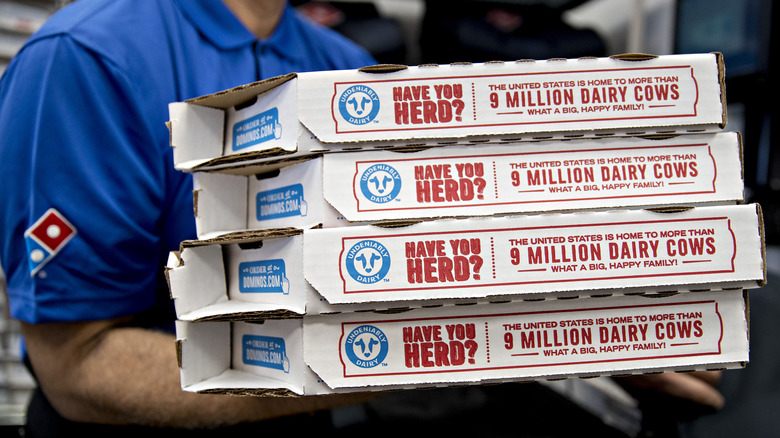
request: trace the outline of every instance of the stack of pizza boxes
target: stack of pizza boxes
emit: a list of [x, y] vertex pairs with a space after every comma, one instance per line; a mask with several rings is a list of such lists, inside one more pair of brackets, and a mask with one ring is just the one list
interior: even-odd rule
[[167, 273], [178, 316], [177, 331], [183, 389], [190, 391], [305, 394], [740, 367], [748, 361], [747, 290], [765, 282], [761, 213], [758, 205], [744, 205], [740, 135], [725, 131], [724, 65], [719, 53], [419, 66], [380, 66], [358, 70], [293, 74], [170, 105], [171, 140], [177, 168], [193, 174], [198, 238], [171, 255]]

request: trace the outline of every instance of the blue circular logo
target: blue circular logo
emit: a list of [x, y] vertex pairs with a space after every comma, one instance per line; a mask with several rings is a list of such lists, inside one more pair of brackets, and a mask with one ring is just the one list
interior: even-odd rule
[[375, 164], [364, 171], [360, 179], [360, 185], [361, 191], [365, 198], [375, 203], [386, 203], [396, 198], [401, 190], [401, 181], [399, 173], [391, 166], [384, 164]]
[[380, 103], [377, 93], [369, 87], [362, 85], [354, 85], [343, 92], [339, 99], [339, 110], [342, 117], [349, 123], [356, 125], [363, 125], [368, 123], [375, 119], [379, 111]]
[[389, 348], [387, 337], [379, 328], [371, 325], [362, 325], [352, 330], [346, 338], [345, 343], [346, 354], [349, 360], [358, 367], [365, 368], [372, 368], [382, 363], [386, 358]]
[[388, 250], [379, 242], [372, 240], [363, 240], [352, 246], [347, 253], [346, 258], [346, 269], [350, 276], [356, 281], [363, 284], [373, 284], [382, 280], [387, 274], [390, 268], [390, 258]]

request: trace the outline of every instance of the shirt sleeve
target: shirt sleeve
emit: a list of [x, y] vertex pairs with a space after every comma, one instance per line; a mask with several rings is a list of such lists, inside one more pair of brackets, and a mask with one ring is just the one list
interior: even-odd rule
[[[0, 189], [2, 252], [0, 256], [6, 273], [10, 308], [13, 317], [30, 322], [93, 320], [132, 314], [153, 305], [157, 278], [167, 252], [161, 243], [163, 207], [165, 201], [166, 167], [159, 138], [156, 142], [136, 96], [142, 95], [115, 65], [65, 35], [39, 40], [28, 46], [14, 59], [0, 84], [0, 132], [4, 133], [0, 170], [13, 184], [4, 184]], [[45, 216], [53, 209], [66, 225], [69, 235], [66, 241], [46, 241]], [[58, 245], [53, 251], [35, 252], [41, 244], [46, 248], [53, 243]], [[53, 234], [62, 237], [62, 228]]]

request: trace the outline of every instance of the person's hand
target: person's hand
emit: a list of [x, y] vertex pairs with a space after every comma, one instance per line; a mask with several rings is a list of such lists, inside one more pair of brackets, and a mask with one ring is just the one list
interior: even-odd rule
[[695, 371], [697, 372], [676, 373], [672, 372], [666, 373], [641, 375], [622, 377], [614, 379], [628, 390], [639, 390], [645, 393], [653, 393], [661, 398], [665, 396], [680, 401], [686, 401], [698, 406], [716, 410], [722, 408], [725, 401], [723, 395], [715, 388], [721, 377], [721, 371]]

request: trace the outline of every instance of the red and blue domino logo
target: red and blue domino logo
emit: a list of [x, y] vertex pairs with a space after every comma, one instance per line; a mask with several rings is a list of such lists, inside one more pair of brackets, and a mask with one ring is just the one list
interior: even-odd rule
[[24, 233], [30, 271], [31, 276], [36, 275], [42, 268], [46, 264], [76, 235], [76, 228], [59, 212], [55, 208], [50, 208], [29, 228]]

